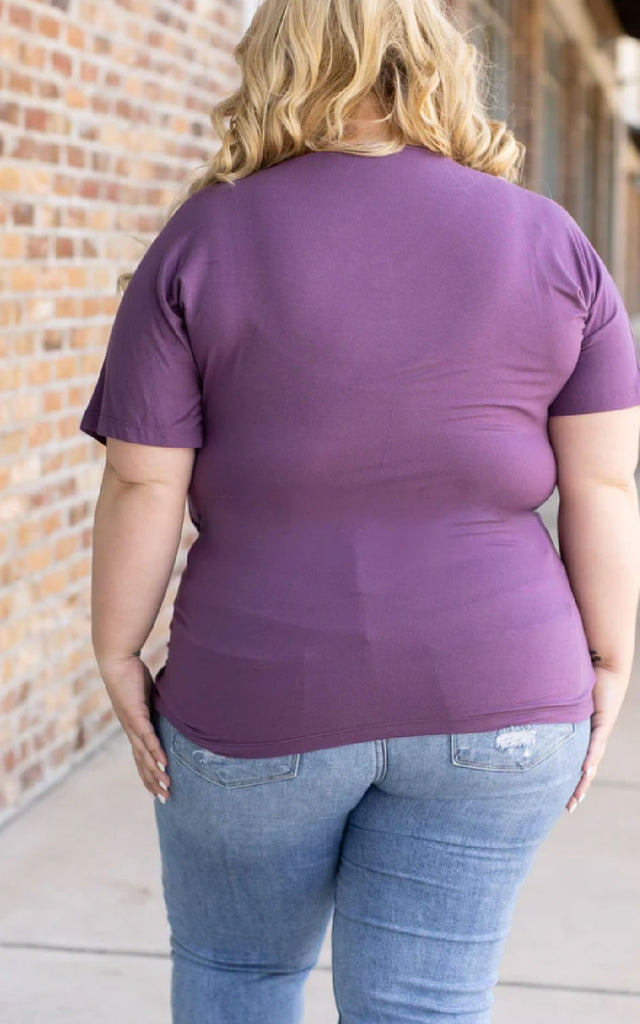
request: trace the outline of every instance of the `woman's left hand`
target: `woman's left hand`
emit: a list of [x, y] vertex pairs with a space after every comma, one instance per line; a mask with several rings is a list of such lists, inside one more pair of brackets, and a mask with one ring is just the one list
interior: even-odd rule
[[168, 797], [170, 780], [164, 768], [167, 762], [162, 746], [150, 719], [150, 696], [153, 685], [153, 678], [148, 668], [138, 656], [133, 655], [116, 663], [100, 664], [100, 673], [117, 716], [130, 742], [137, 769], [145, 788], [163, 801]]

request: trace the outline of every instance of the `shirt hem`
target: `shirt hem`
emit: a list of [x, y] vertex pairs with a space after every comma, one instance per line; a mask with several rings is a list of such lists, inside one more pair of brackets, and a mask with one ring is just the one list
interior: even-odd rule
[[106, 438], [111, 437], [129, 442], [162, 447], [184, 447], [201, 448], [203, 443], [202, 435], [197, 431], [191, 429], [177, 430], [162, 430], [154, 428], [146, 428], [139, 425], [129, 424], [101, 413], [95, 420], [86, 415], [82, 418], [79, 429], [106, 446]]
[[551, 705], [484, 712], [445, 721], [441, 719], [427, 718], [395, 723], [382, 723], [349, 727], [300, 737], [248, 742], [220, 741], [204, 737], [184, 724], [170, 708], [166, 708], [158, 690], [154, 694], [154, 706], [177, 730], [192, 742], [222, 756], [241, 757], [267, 757], [308, 752], [361, 742], [435, 734], [444, 735], [490, 731], [510, 725], [535, 724], [582, 721], [594, 713], [592, 690], [578, 701], [562, 705]]

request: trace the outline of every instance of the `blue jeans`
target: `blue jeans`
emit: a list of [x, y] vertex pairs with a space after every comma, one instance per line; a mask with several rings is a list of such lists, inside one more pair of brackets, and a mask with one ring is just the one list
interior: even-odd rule
[[265, 758], [231, 758], [199, 748], [155, 709], [151, 717], [167, 756], [171, 787], [167, 803], [154, 800], [172, 957], [171, 1002], [173, 1024], [302, 1024], [305, 981], [317, 960], [332, 915], [332, 986], [341, 1024], [489, 1024], [500, 960], [510, 929], [515, 902], [539, 846], [563, 811], [579, 780], [590, 737], [591, 721], [538, 724], [483, 732], [392, 738]]

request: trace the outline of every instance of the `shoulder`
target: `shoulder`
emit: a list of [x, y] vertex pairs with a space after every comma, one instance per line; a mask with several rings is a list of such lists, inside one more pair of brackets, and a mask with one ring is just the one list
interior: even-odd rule
[[225, 198], [235, 187], [223, 182], [212, 184], [200, 189], [182, 201], [166, 221], [162, 230], [167, 231], [176, 236], [205, 234], [214, 218], [221, 215], [225, 204]]
[[491, 216], [497, 211], [503, 224], [511, 230], [517, 225], [531, 243], [546, 244], [563, 243], [571, 245], [581, 230], [567, 209], [555, 200], [526, 186], [455, 161], [445, 157], [441, 165], [447, 170], [446, 178], [452, 194], [467, 195], [479, 213], [487, 210]]
[[505, 182], [509, 189], [514, 190], [522, 213], [523, 223], [532, 241], [555, 248], [564, 248], [578, 256], [581, 245], [590, 244], [577, 222], [571, 214], [562, 204], [550, 197], [514, 183]]
[[518, 191], [522, 213], [524, 237], [531, 258], [537, 265], [538, 272], [555, 278], [558, 284], [567, 279], [574, 283], [582, 293], [587, 294], [592, 291], [597, 281], [606, 270], [604, 262], [591, 241], [574, 217], [563, 205], [552, 198], [517, 185], [510, 185]]
[[159, 266], [167, 264], [174, 268], [200, 258], [215, 259], [216, 252], [221, 255], [225, 252], [228, 233], [221, 192], [226, 191], [225, 183], [217, 183], [199, 190], [185, 199], [165, 220], [149, 246], [145, 258]]

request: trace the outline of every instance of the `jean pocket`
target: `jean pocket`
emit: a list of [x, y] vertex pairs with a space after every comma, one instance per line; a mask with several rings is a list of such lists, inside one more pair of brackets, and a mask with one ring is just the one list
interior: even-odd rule
[[294, 778], [298, 772], [301, 753], [288, 754], [271, 757], [245, 758], [226, 756], [200, 747], [173, 727], [170, 748], [184, 766], [207, 781], [219, 786], [232, 788], [251, 786]]
[[494, 771], [527, 771], [544, 761], [576, 736], [577, 722], [562, 723], [541, 723], [509, 726], [489, 731], [451, 734], [451, 760], [454, 765], [476, 769]]

